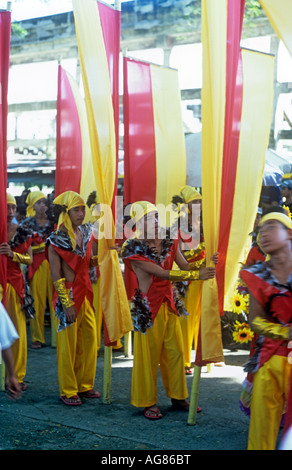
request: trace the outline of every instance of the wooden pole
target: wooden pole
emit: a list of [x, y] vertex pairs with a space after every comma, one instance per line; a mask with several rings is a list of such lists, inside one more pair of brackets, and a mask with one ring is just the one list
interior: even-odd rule
[[201, 371], [201, 367], [196, 365], [194, 367], [194, 374], [192, 384], [190, 400], [190, 404], [188, 416], [188, 420], [187, 424], [190, 425], [195, 425], [196, 423], [197, 410], [198, 406], [199, 393], [200, 381]]
[[103, 403], [106, 404], [110, 404], [111, 402], [111, 375], [112, 353], [112, 347], [105, 346], [104, 349], [104, 370], [103, 391]]
[[2, 357], [1, 344], [0, 347], [0, 391], [4, 391], [5, 389], [5, 364]]
[[132, 356], [132, 338], [131, 331], [124, 335], [124, 345], [125, 357], [129, 357], [128, 358]]

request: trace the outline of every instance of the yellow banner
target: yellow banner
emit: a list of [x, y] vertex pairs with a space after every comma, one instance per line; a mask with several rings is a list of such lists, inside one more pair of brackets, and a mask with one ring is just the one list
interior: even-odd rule
[[181, 101], [177, 70], [157, 66], [151, 64], [150, 68], [151, 76], [153, 104], [155, 135], [156, 165], [156, 204], [169, 205], [173, 195], [178, 193], [181, 187], [186, 184], [186, 155], [184, 135], [181, 108]]
[[[202, 198], [204, 235], [206, 246], [206, 261], [209, 266], [211, 256], [217, 251], [219, 234], [221, 195], [221, 183], [224, 137], [225, 109], [226, 81], [226, 52], [227, 30], [227, 0], [202, 0], [202, 29], [203, 63], [202, 113]], [[223, 355], [217, 284], [215, 280], [204, 281], [202, 293], [201, 324], [202, 358], [211, 362], [224, 361]]]
[[271, 24], [278, 36], [283, 41], [289, 52], [292, 57], [292, 0], [259, 0], [262, 7], [268, 17]]
[[132, 324], [130, 312], [117, 252], [113, 248], [115, 241], [115, 230], [111, 207], [114, 192], [116, 163], [116, 150], [114, 116], [112, 102], [109, 72], [98, 8], [96, 0], [73, 0], [73, 7], [81, 68], [85, 97], [94, 175], [97, 193], [103, 208], [104, 237], [100, 236], [98, 244], [98, 251], [100, 274], [100, 288], [101, 302], [110, 342], [116, 341], [126, 333], [132, 330]]
[[253, 229], [259, 201], [264, 170], [266, 150], [268, 146], [273, 109], [274, 81], [274, 56], [243, 49], [242, 54], [243, 76], [243, 90], [241, 124], [236, 180], [232, 218], [225, 270], [225, 309], [230, 311], [230, 299], [233, 294], [239, 271], [240, 263], [244, 262], [251, 243], [250, 233]]

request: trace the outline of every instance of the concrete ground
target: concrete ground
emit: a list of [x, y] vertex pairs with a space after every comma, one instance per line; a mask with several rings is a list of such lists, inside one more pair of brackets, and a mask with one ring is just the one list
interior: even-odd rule
[[[187, 424], [188, 413], [171, 409], [170, 401], [165, 395], [162, 383], [159, 376], [159, 399], [158, 404], [163, 414], [163, 419], [154, 422], [145, 419], [141, 409], [134, 408], [130, 403], [132, 358], [126, 358], [123, 353], [113, 352], [111, 379], [110, 404], [104, 404], [102, 395], [99, 399], [84, 399], [81, 407], [67, 407], [59, 400], [56, 359], [56, 349], [50, 346], [50, 328], [46, 327], [47, 346], [39, 350], [33, 350], [28, 346], [28, 358], [26, 382], [28, 387], [21, 399], [15, 402], [9, 400], [4, 392], [0, 392], [0, 450], [62, 450], [147, 451], [160, 452], [172, 451], [183, 454], [197, 450], [246, 450], [249, 420], [240, 410], [238, 405], [242, 382], [244, 378], [243, 365], [247, 360], [248, 352], [240, 350], [233, 352], [225, 350], [225, 366], [221, 367], [212, 365], [210, 373], [203, 367], [201, 374], [199, 404], [203, 411], [197, 415], [197, 422], [193, 427]], [[96, 382], [96, 389], [103, 393], [103, 368], [104, 352], [102, 347], [97, 361]], [[193, 377], [187, 375], [187, 384], [190, 393]]]

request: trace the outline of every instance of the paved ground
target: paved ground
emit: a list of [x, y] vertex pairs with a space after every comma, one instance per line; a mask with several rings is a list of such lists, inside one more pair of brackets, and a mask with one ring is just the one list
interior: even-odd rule
[[[159, 406], [164, 416], [161, 420], [154, 422], [145, 419], [142, 414], [142, 410], [130, 406], [130, 391], [132, 360], [119, 353], [113, 353], [111, 388], [111, 404], [104, 404], [102, 397], [97, 400], [84, 400], [81, 407], [67, 407], [59, 401], [57, 379], [56, 350], [48, 345], [41, 350], [36, 351], [29, 348], [26, 383], [28, 387], [19, 401], [13, 402], [8, 399], [4, 392], [0, 392], [0, 450], [77, 450], [128, 451], [141, 450], [158, 452], [169, 451], [179, 451], [183, 454], [195, 450], [246, 450], [249, 419], [239, 410], [238, 401], [244, 376], [242, 365], [247, 361], [247, 351], [240, 351], [233, 352], [225, 351], [225, 367], [212, 367], [209, 373], [204, 367], [201, 374], [199, 404], [203, 411], [197, 415], [196, 426], [189, 426], [187, 422], [188, 412], [172, 411], [169, 399], [165, 396], [162, 384], [159, 377]], [[102, 392], [103, 388], [103, 349], [97, 360], [96, 388]], [[187, 376], [188, 390], [191, 390], [192, 376]], [[49, 345], [49, 327], [46, 331]]]

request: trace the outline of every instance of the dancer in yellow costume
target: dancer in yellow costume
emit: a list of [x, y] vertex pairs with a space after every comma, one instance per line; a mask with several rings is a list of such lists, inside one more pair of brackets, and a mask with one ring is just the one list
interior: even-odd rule
[[[181, 187], [179, 194], [173, 197], [172, 202], [175, 206], [178, 212], [178, 221], [179, 245], [182, 252], [187, 261], [192, 264], [192, 270], [198, 270], [205, 265], [205, 245], [202, 234], [201, 213], [201, 206], [202, 196], [196, 189], [188, 185]], [[185, 308], [188, 312], [188, 316], [181, 316], [181, 326], [184, 344], [184, 353], [185, 373], [190, 376], [191, 372], [191, 354], [192, 348], [196, 349], [196, 345], [198, 334], [200, 321], [202, 282], [184, 282], [182, 283], [175, 283], [175, 287], [181, 292], [183, 292], [183, 300]], [[215, 265], [218, 261], [217, 253], [211, 258]]]
[[53, 202], [61, 211], [58, 220], [57, 230], [53, 232], [47, 240], [47, 254], [49, 259], [53, 282], [55, 287], [54, 304], [56, 308], [56, 315], [59, 321], [57, 336], [57, 357], [60, 398], [64, 404], [71, 406], [81, 405], [80, 397], [89, 398], [97, 398], [101, 395], [93, 389], [95, 379], [97, 351], [96, 324], [95, 313], [93, 307], [93, 292], [89, 272], [90, 266], [97, 266], [97, 256], [93, 252], [93, 237], [91, 224], [83, 224], [85, 213], [85, 204], [80, 195], [72, 191], [67, 191], [58, 196]]
[[291, 362], [288, 357], [290, 352], [289, 343], [292, 339], [292, 222], [283, 209], [275, 206], [264, 214], [259, 225], [259, 245], [264, 252], [269, 255], [269, 260], [257, 263], [240, 271], [241, 277], [248, 287], [250, 297], [249, 320], [251, 327], [258, 336], [254, 354], [245, 367], [246, 372], [254, 375], [252, 383], [252, 391], [248, 445], [248, 450], [275, 450], [282, 416], [288, 396], [291, 373]]
[[[132, 318], [135, 331], [134, 336], [134, 357], [132, 377], [132, 392], [131, 403], [137, 407], [144, 407], [144, 416], [149, 419], [160, 419], [162, 415], [157, 405], [157, 377], [159, 365], [166, 393], [171, 399], [173, 407], [183, 410], [188, 410], [189, 405], [186, 399], [188, 395], [184, 371], [183, 342], [179, 318], [180, 313], [183, 309], [181, 303], [175, 298], [171, 281], [180, 280], [193, 280], [214, 278], [215, 268], [204, 268], [195, 272], [190, 270], [190, 266], [182, 255], [178, 246], [178, 240], [172, 240], [167, 235], [162, 239], [160, 235], [159, 219], [157, 210], [155, 206], [146, 201], [140, 201], [131, 206], [131, 217], [136, 229], [135, 236], [124, 243], [121, 250], [121, 255], [124, 262], [136, 274], [136, 284], [135, 295], [132, 300], [131, 307]], [[172, 271], [174, 259], [182, 271]]]
[[15, 327], [19, 337], [11, 347], [14, 363], [15, 373], [22, 390], [27, 389], [24, 380], [26, 374], [27, 358], [27, 342], [26, 319], [26, 313], [33, 315], [34, 309], [31, 307], [26, 309], [29, 305], [27, 301], [29, 296], [25, 296], [25, 291], [24, 278], [20, 266], [21, 264], [28, 265], [32, 264], [32, 251], [31, 247], [32, 239], [32, 232], [21, 227], [13, 222], [16, 211], [16, 200], [9, 192], [7, 195], [7, 243], [0, 243], [0, 255], [7, 255], [7, 274], [6, 309]]
[[31, 294], [34, 298], [35, 318], [30, 320], [32, 344], [32, 349], [39, 349], [45, 344], [44, 327], [44, 321], [47, 302], [50, 310], [51, 326], [51, 345], [56, 346], [56, 335], [54, 317], [54, 311], [52, 303], [52, 298], [53, 286], [48, 262], [45, 255], [45, 243], [47, 238], [54, 228], [54, 221], [49, 220], [46, 214], [48, 208], [46, 196], [40, 191], [33, 191], [28, 194], [26, 201], [27, 207], [27, 217], [21, 224], [22, 227], [33, 232], [32, 250], [33, 252], [33, 262], [29, 267], [27, 273], [27, 279], [30, 289]]

